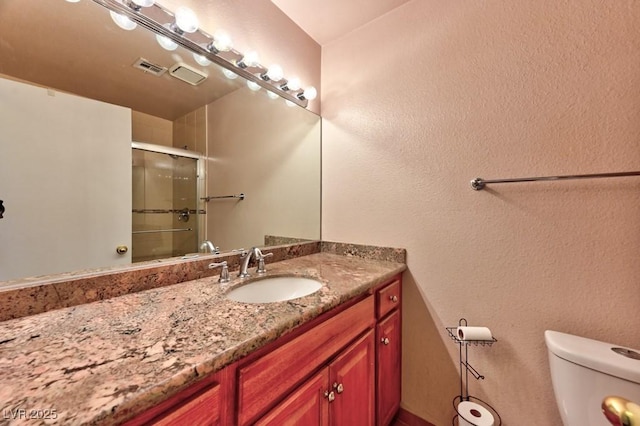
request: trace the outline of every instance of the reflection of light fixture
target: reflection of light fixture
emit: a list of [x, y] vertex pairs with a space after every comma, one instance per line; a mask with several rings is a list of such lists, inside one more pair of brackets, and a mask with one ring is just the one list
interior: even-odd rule
[[260, 64], [259, 63], [259, 56], [257, 52], [255, 51], [250, 51], [244, 55], [238, 62], [237, 60], [237, 64], [240, 68], [255, 67]]
[[81, 0], [65, 0], [68, 2], [72, 3], [76, 3], [80, 1]]
[[175, 24], [178, 28], [184, 32], [189, 33], [193, 33], [198, 30], [199, 23], [198, 19], [194, 11], [186, 7], [181, 6], [176, 10], [175, 17]]
[[301, 92], [297, 94], [297, 97], [302, 100], [306, 99], [309, 100], [314, 100], [317, 96], [317, 90], [314, 86], [310, 86], [306, 88]]
[[255, 91], [259, 91], [261, 88], [261, 86], [253, 81], [247, 80], [247, 85], [250, 90]]
[[287, 91], [296, 91], [300, 89], [301, 87], [301, 83], [299, 79], [300, 78], [294, 77], [289, 80], [284, 82], [280, 87], [282, 90]]
[[[179, 45], [194, 55], [194, 60], [201, 66], [214, 62], [222, 67], [226, 77], [232, 79], [241, 76], [252, 82], [252, 86], [265, 88], [270, 92], [269, 96], [281, 96], [292, 105], [307, 106], [309, 100], [317, 96], [317, 92], [309, 87], [302, 91], [299, 78], [286, 79], [280, 66], [274, 64], [268, 69], [260, 64], [257, 52], [242, 53], [232, 48], [231, 38], [226, 32], [219, 30], [212, 35], [199, 29], [198, 19], [194, 11], [185, 7], [179, 7], [175, 13], [159, 4], [154, 0], [93, 0], [113, 12], [113, 20], [124, 29], [132, 29], [139, 25], [153, 32], [156, 36], [158, 42], [165, 50], [176, 50]], [[80, 0], [66, 0], [73, 2]]]
[[237, 78], [238, 76], [237, 74], [232, 71], [227, 69], [223, 69], [223, 73], [227, 78], [232, 80]]
[[232, 42], [231, 38], [227, 32], [219, 30], [214, 33], [213, 37], [213, 41], [207, 48], [214, 53], [231, 51], [232, 47]]
[[289, 100], [285, 100], [285, 104], [289, 107], [292, 107], [296, 105], [291, 101]]
[[199, 65], [203, 66], [207, 66], [211, 64], [211, 61], [204, 56], [194, 52], [193, 55], [194, 59]]
[[136, 28], [137, 24], [130, 19], [128, 17], [110, 10], [111, 19], [121, 28], [130, 31]]
[[170, 51], [176, 50], [178, 46], [174, 41], [165, 36], [160, 34], [156, 34], [156, 39], [159, 45], [164, 49]]
[[284, 75], [284, 73], [282, 67], [276, 64], [272, 64], [268, 69], [266, 73], [261, 74], [261, 78], [266, 81], [272, 81], [277, 82], [283, 79]]
[[267, 90], [267, 94], [270, 99], [278, 99], [279, 97], [279, 95], [269, 90]]

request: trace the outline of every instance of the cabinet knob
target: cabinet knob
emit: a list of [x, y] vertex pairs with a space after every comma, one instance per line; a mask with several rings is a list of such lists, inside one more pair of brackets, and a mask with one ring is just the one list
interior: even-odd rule
[[389, 299], [393, 302], [396, 303], [394, 302], [398, 302], [398, 297], [396, 295], [392, 295], [388, 297], [390, 298]]
[[329, 402], [333, 402], [335, 399], [335, 394], [332, 390], [331, 392], [325, 391], [324, 394], [325, 398], [327, 398]]
[[344, 387], [342, 383], [338, 384], [339, 383], [335, 383], [334, 382], [333, 387], [339, 395], [340, 394], [344, 391]]
[[385, 345], [389, 345], [390, 341], [389, 338], [385, 337], [384, 337], [382, 338], [381, 339], [381, 343], [383, 343]]
[[123, 245], [116, 247], [116, 253], [122, 255], [127, 253], [128, 249], [128, 247], [124, 245]]

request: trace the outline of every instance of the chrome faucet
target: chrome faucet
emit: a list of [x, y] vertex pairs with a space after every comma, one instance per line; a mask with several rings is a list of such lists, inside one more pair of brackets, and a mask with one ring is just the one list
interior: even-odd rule
[[223, 261], [219, 263], [210, 263], [208, 266], [209, 269], [213, 269], [221, 266], [221, 270], [218, 282], [222, 284], [223, 283], [228, 283], [230, 280], [227, 261]]
[[200, 247], [200, 251], [204, 253], [208, 253], [219, 254], [219, 247], [216, 247], [212, 242], [208, 240], [204, 240], [201, 244]]
[[241, 259], [242, 261], [238, 276], [241, 278], [245, 278], [249, 276], [248, 269], [249, 264], [252, 256], [257, 260], [258, 266], [256, 271], [258, 274], [262, 274], [266, 272], [264, 260], [265, 258], [274, 255], [271, 253], [263, 254], [258, 247], [253, 247], [251, 250], [242, 252]]

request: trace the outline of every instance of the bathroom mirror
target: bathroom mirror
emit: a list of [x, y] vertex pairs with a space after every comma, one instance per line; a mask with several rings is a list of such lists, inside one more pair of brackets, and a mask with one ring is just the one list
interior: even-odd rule
[[[266, 235], [304, 240], [320, 239], [320, 117], [300, 107], [286, 105], [283, 99], [271, 99], [264, 90], [252, 91], [241, 77], [229, 79], [218, 65], [200, 65], [190, 52], [179, 47], [171, 52], [160, 47], [153, 33], [141, 27], [128, 31], [117, 27], [106, 9], [92, 1], [69, 2], [62, 0], [1, 0], [0, 5], [0, 78], [9, 85], [26, 83], [37, 91], [36, 96], [59, 102], [51, 111], [51, 120], [61, 129], [59, 134], [48, 128], [35, 146], [23, 145], [19, 156], [14, 140], [0, 140], [0, 158], [13, 160], [3, 163], [0, 173], [0, 195], [6, 210], [0, 226], [4, 249], [0, 248], [0, 266], [20, 262], [34, 266], [20, 275], [0, 277], [0, 288], [11, 279], [131, 263], [132, 214], [141, 204], [131, 200], [136, 166], [142, 161], [133, 157], [130, 142], [134, 141], [182, 149], [201, 158], [206, 170], [196, 176], [199, 191], [190, 222], [185, 225], [184, 215], [176, 214], [167, 230], [189, 228], [198, 234], [197, 242], [209, 238], [222, 252], [264, 244]], [[45, 120], [22, 95], [16, 95], [19, 105], [9, 105], [9, 96], [0, 100], [5, 115], [1, 124], [28, 129]], [[102, 237], [95, 233], [101, 222], [80, 225], [85, 218], [99, 210], [109, 217], [126, 214], [126, 225], [120, 220], [117, 230]], [[70, 267], [57, 267], [76, 250], [86, 253], [106, 250], [113, 261], [90, 261]], [[202, 83], [194, 86], [171, 75], [171, 68], [181, 64], [207, 77]], [[101, 152], [109, 142], [99, 140], [112, 130], [121, 138], [131, 133], [126, 149], [121, 147], [117, 156]], [[107, 185], [126, 175], [127, 190], [117, 191], [92, 190], [92, 185]], [[85, 163], [82, 178], [58, 180], [58, 172]], [[64, 135], [75, 122], [82, 122], [88, 132], [80, 141]], [[16, 219], [41, 228], [32, 239], [17, 231]], [[73, 112], [61, 108], [68, 96], [86, 98], [89, 104], [76, 105]], [[199, 250], [192, 246], [161, 252], [168, 257]], [[112, 116], [101, 109], [107, 104], [117, 124], [106, 126]], [[152, 246], [169, 234], [156, 232]], [[171, 178], [173, 188], [184, 175], [176, 173]], [[61, 187], [63, 196], [46, 198]], [[115, 250], [123, 245], [129, 250], [124, 256]], [[244, 198], [214, 198], [244, 193]], [[151, 211], [159, 206], [146, 204], [142, 206]], [[65, 246], [66, 239], [73, 240], [73, 248]], [[73, 231], [63, 231], [66, 221]], [[209, 202], [200, 198], [210, 196]]]

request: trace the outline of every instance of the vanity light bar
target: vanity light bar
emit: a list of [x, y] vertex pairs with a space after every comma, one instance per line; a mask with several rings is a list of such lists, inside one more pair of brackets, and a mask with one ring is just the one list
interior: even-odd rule
[[109, 10], [127, 17], [132, 21], [156, 34], [167, 38], [186, 49], [209, 60], [214, 63], [274, 93], [297, 105], [306, 108], [311, 97], [305, 95], [305, 90], [298, 88], [294, 90], [287, 86], [288, 82], [285, 78], [274, 80], [268, 77], [268, 69], [256, 61], [246, 61], [246, 55], [234, 49], [222, 51], [209, 47], [214, 45], [214, 37], [200, 29], [196, 29], [192, 32], [186, 32], [177, 27], [175, 14], [157, 3], [147, 7], [140, 7], [138, 3], [127, 0], [92, 0]]

